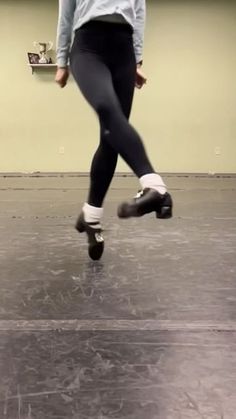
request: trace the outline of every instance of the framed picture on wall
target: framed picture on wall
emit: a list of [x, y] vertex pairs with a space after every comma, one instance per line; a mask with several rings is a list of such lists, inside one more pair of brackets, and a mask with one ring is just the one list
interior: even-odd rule
[[30, 64], [38, 64], [40, 59], [40, 58], [39, 54], [35, 53], [32, 53], [28, 52], [28, 59]]

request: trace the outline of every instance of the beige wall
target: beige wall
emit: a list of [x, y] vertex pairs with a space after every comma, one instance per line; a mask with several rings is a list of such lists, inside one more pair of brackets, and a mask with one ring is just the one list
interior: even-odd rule
[[[145, 48], [145, 70], [149, 78], [148, 86], [141, 92], [137, 92], [132, 117], [132, 121], [144, 138], [149, 153], [154, 164], [163, 172], [236, 172], [236, 2], [224, 0], [220, 1], [183, 1], [148, 1], [148, 23]], [[87, 171], [92, 155], [97, 143], [98, 128], [95, 116], [81, 97], [72, 80], [66, 90], [61, 90], [53, 83], [53, 72], [40, 71], [33, 75], [27, 66], [26, 53], [33, 50], [32, 42], [36, 40], [55, 40], [57, 13], [57, 0], [0, 0], [0, 51], [1, 55], [0, 90], [0, 172], [61, 171]], [[129, 170], [125, 164], [119, 163], [119, 170]], [[59, 154], [59, 150], [62, 145], [65, 149], [65, 154]], [[220, 154], [215, 154], [215, 147], [219, 148]]]

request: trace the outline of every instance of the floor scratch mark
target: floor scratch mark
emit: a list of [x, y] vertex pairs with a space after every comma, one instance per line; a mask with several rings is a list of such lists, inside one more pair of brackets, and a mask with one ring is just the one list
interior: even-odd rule
[[18, 419], [21, 419], [21, 412], [22, 402], [22, 398], [20, 392], [20, 387], [18, 384], [17, 388], [17, 392], [18, 406]]
[[9, 388], [7, 388], [5, 395], [4, 408], [3, 413], [6, 418], [8, 411], [8, 400]]
[[184, 392], [185, 395], [190, 403], [190, 405], [199, 415], [202, 419], [204, 419], [204, 417], [200, 410], [198, 405], [194, 399], [193, 398], [188, 392]]

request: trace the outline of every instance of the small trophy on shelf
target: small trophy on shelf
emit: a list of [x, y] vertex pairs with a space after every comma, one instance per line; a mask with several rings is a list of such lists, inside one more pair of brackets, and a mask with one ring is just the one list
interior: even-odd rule
[[39, 51], [40, 57], [38, 63], [41, 64], [51, 64], [52, 62], [50, 57], [48, 57], [47, 52], [51, 50], [53, 46], [53, 42], [51, 41], [46, 43], [44, 42], [34, 42], [34, 46], [37, 47], [39, 47]]

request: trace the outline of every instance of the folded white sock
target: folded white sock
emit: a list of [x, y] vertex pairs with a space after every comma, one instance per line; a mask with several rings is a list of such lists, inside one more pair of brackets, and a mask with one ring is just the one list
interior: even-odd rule
[[[100, 223], [95, 225], [94, 224], [94, 228], [101, 228], [101, 224], [100, 224], [103, 214], [103, 208], [96, 207], [92, 206], [87, 203], [85, 203], [83, 207], [83, 210], [85, 222], [90, 223]], [[93, 227], [92, 225], [91, 227]]]
[[143, 176], [140, 179], [139, 178], [142, 189], [149, 188], [157, 190], [160, 194], [164, 194], [168, 191], [167, 190], [166, 186], [161, 176], [155, 173], [151, 173]]

